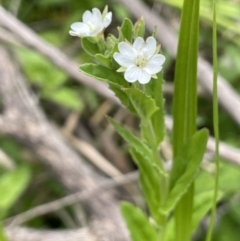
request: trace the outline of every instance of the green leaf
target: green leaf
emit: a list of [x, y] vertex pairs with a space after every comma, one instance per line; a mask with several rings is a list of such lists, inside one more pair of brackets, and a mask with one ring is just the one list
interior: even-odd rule
[[157, 241], [157, 234], [156, 230], [152, 227], [144, 213], [138, 208], [131, 204], [124, 201], [121, 205], [121, 211], [126, 223], [131, 235], [132, 240], [135, 241]]
[[106, 41], [107, 47], [107, 49], [110, 54], [110, 56], [113, 56], [114, 53], [118, 51], [118, 40], [113, 34], [109, 34]]
[[137, 37], [141, 37], [144, 38], [145, 32], [145, 22], [143, 17], [140, 17], [139, 21], [138, 19], [137, 21], [134, 25], [133, 34], [133, 38], [136, 39]]
[[180, 151], [178, 155], [174, 159], [173, 166], [172, 170], [170, 174], [170, 190], [165, 204], [162, 208], [163, 212], [168, 212], [172, 209], [187, 190], [194, 178], [196, 174], [202, 159], [205, 152], [208, 138], [208, 132], [206, 129], [202, 129], [194, 134], [189, 140], [183, 147]]
[[132, 147], [131, 149], [130, 147], [130, 153], [132, 157], [137, 165], [139, 169], [140, 175], [140, 181], [143, 192], [149, 207], [152, 215], [156, 222], [160, 225], [162, 224], [161, 214], [159, 213], [159, 209], [161, 202], [161, 194], [160, 177], [158, 173], [155, 168], [147, 158]]
[[114, 70], [112, 70], [106, 67], [94, 64], [84, 64], [79, 67], [82, 72], [89, 76], [95, 77], [97, 79], [103, 81], [115, 83], [121, 85], [119, 86], [127, 87], [128, 85], [127, 81], [124, 78], [122, 74], [118, 73]]
[[[157, 76], [158, 78], [151, 81], [146, 85], [146, 94], [150, 96], [155, 102], [158, 108], [158, 110], [151, 117], [151, 122], [155, 137], [156, 146], [160, 146], [159, 145], [163, 140], [165, 135], [164, 112], [164, 101], [162, 88], [163, 82], [162, 72], [160, 72]], [[142, 130], [143, 136], [144, 134], [144, 127]]]
[[66, 74], [62, 71], [58, 69], [49, 61], [43, 57], [39, 54], [34, 52], [34, 51], [23, 49], [17, 48], [16, 52], [19, 58], [19, 60], [24, 69], [25, 72], [29, 80], [30, 81], [38, 86], [43, 88], [44, 90], [47, 89], [51, 89], [51, 90], [56, 88], [63, 84], [63, 83], [66, 79]]
[[88, 38], [89, 37], [83, 37], [85, 38], [81, 38], [81, 43], [82, 47], [86, 53], [87, 53], [92, 56], [93, 56], [99, 53], [100, 51], [98, 46], [97, 43], [95, 43]]
[[138, 89], [132, 88], [126, 88], [128, 89], [123, 89], [124, 91], [127, 95], [139, 116], [142, 120], [146, 120], [150, 118], [158, 109], [155, 102], [152, 98], [148, 96]]
[[133, 30], [133, 25], [131, 21], [132, 20], [130, 20], [127, 18], [125, 18], [122, 24], [122, 25], [119, 30], [122, 34], [123, 38], [128, 40], [131, 44], [132, 40]]
[[123, 89], [120, 85], [113, 83], [108, 82], [109, 86], [109, 87], [115, 94], [124, 106], [133, 114], [137, 115], [137, 113], [135, 109], [124, 90]]
[[[172, 134], [173, 146], [173, 155], [175, 159], [182, 147], [196, 131], [197, 105], [197, 71], [198, 49], [199, 21], [199, 10], [200, 0], [184, 0], [181, 17], [181, 21], [178, 44], [178, 48], [175, 68], [174, 79], [173, 110], [173, 130]], [[174, 212], [175, 218], [175, 240], [181, 241], [190, 240], [191, 238], [191, 227], [194, 191], [194, 185], [191, 185], [185, 194], [181, 198], [176, 207]], [[180, 192], [175, 194], [180, 196]], [[169, 205], [169, 207], [173, 205]]]
[[[192, 223], [192, 232], [194, 232], [198, 226], [198, 225], [203, 218], [211, 208], [214, 194], [214, 190], [209, 190], [199, 193], [197, 193], [194, 198], [194, 205]], [[223, 194], [220, 190], [218, 193], [217, 201], [218, 200], [222, 197]]]
[[100, 64], [106, 67], [111, 68], [111, 66], [112, 64], [110, 59], [105, 56], [101, 54], [97, 54], [94, 56], [95, 58], [99, 63]]
[[59, 89], [54, 91], [49, 92], [47, 91], [43, 93], [43, 97], [47, 98], [60, 105], [70, 109], [78, 111], [82, 110], [83, 106], [83, 105], [80, 98], [78, 94], [75, 90], [65, 87], [63, 87]]
[[109, 117], [107, 117], [108, 121], [113, 125], [115, 129], [118, 133], [120, 135], [134, 148], [140, 153], [145, 156], [151, 161], [153, 160], [151, 151], [139, 138], [135, 136], [129, 131], [123, 127], [113, 119]]
[[2, 175], [0, 178], [0, 194], [1, 192], [0, 199], [0, 218], [4, 217], [7, 211], [14, 203], [15, 202], [26, 187], [30, 179], [30, 174], [29, 169], [25, 168], [19, 168], [15, 170]]
[[[199, 223], [211, 208], [213, 196], [213, 190], [208, 190], [200, 193], [195, 194], [194, 199], [194, 203], [192, 220], [191, 233], [193, 235]], [[174, 224], [175, 222], [174, 217], [173, 215], [169, 221], [168, 222], [165, 237], [163, 241], [175, 241], [174, 236]], [[222, 192], [219, 191], [218, 196], [218, 201], [222, 196]]]

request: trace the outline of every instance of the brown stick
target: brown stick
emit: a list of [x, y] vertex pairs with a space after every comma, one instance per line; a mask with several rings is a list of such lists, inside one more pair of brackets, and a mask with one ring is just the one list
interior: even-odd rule
[[7, 237], [12, 241], [51, 241], [55, 240], [58, 241], [101, 241], [101, 239], [98, 239], [94, 236], [89, 228], [85, 228], [77, 230], [66, 230], [62, 231], [58, 230], [59, 231], [40, 230], [18, 227], [6, 227], [5, 230]]

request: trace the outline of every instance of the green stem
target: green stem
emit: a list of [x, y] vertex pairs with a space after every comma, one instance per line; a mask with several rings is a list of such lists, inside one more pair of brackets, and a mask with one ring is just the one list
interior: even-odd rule
[[182, 197], [180, 202], [177, 205], [175, 209], [175, 220], [176, 224], [182, 224], [180, 225], [176, 225], [177, 240], [190, 240], [191, 234], [191, 226], [190, 226], [192, 219], [193, 206], [194, 188], [194, 183], [192, 183], [188, 190], [188, 192]]
[[[197, 69], [198, 47], [199, 21], [199, 10], [200, 0], [184, 0], [182, 11], [181, 24], [179, 37], [178, 50], [176, 62], [174, 83], [173, 114], [174, 121], [173, 128], [173, 152], [175, 158], [183, 146], [190, 137], [195, 133], [196, 129], [197, 105]], [[193, 209], [194, 187], [193, 183], [189, 188], [184, 196], [179, 201], [174, 211], [175, 227], [174, 237], [176, 241], [190, 241], [192, 232], [192, 217]]]
[[212, 237], [213, 230], [216, 213], [216, 206], [218, 194], [219, 178], [219, 168], [220, 164], [219, 149], [219, 128], [218, 107], [218, 97], [217, 78], [218, 72], [217, 51], [217, 36], [216, 15], [216, 0], [213, 0], [213, 121], [215, 137], [215, 146], [216, 166], [215, 185], [213, 201], [212, 209], [211, 214], [210, 223], [206, 239], [206, 241], [210, 241]]
[[104, 37], [104, 35], [102, 34], [98, 36], [97, 39], [97, 43], [99, 50], [101, 54], [105, 54], [104, 53], [106, 49], [106, 43]]
[[[167, 198], [168, 192], [168, 177], [166, 172], [164, 166], [163, 162], [159, 154], [158, 147], [157, 143], [156, 145], [156, 140], [152, 124], [150, 120], [147, 122], [149, 131], [150, 139], [153, 141], [150, 144], [152, 148], [153, 158], [154, 158], [154, 162], [160, 170], [160, 175], [161, 195], [161, 205], [163, 206]], [[162, 224], [160, 232], [159, 237], [158, 236], [159, 241], [163, 241], [164, 239], [166, 229], [167, 225], [167, 216], [164, 214], [161, 215]]]

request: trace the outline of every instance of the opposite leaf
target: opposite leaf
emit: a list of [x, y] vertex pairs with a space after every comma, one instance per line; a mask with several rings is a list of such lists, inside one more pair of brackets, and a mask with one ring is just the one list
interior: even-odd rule
[[138, 208], [131, 204], [126, 202], [125, 202], [121, 204], [121, 211], [126, 223], [131, 235], [132, 240], [135, 241], [157, 241], [157, 235], [156, 230], [152, 227], [144, 213]]
[[180, 151], [178, 156], [174, 160], [173, 164], [173, 168], [170, 174], [170, 189], [168, 197], [166, 203], [162, 208], [163, 212], [167, 212], [171, 211], [181, 197], [187, 190], [189, 186], [193, 180], [196, 174], [202, 159], [205, 152], [208, 138], [208, 132], [206, 129], [202, 129], [194, 134], [190, 139], [183, 147]]

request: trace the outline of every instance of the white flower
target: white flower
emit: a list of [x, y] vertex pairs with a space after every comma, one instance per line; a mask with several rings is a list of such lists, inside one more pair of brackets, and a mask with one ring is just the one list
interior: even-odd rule
[[150, 81], [151, 77], [156, 78], [156, 74], [162, 70], [162, 66], [165, 61], [165, 56], [161, 55], [162, 54], [157, 54], [158, 49], [155, 38], [151, 37], [147, 37], [146, 43], [141, 37], [137, 37], [132, 45], [127, 42], [123, 42], [119, 43], [118, 48], [120, 53], [115, 53], [113, 56], [115, 60], [118, 64], [122, 66], [118, 71], [125, 71], [124, 77], [128, 82], [132, 83], [138, 80], [141, 84], [145, 84]]
[[85, 11], [82, 18], [83, 22], [78, 22], [74, 23], [71, 25], [71, 29], [69, 32], [70, 35], [75, 36], [84, 37], [88, 36], [95, 37], [107, 27], [108, 27], [112, 20], [112, 12], [108, 12], [108, 13], [102, 15], [99, 9], [93, 7], [92, 11]]

